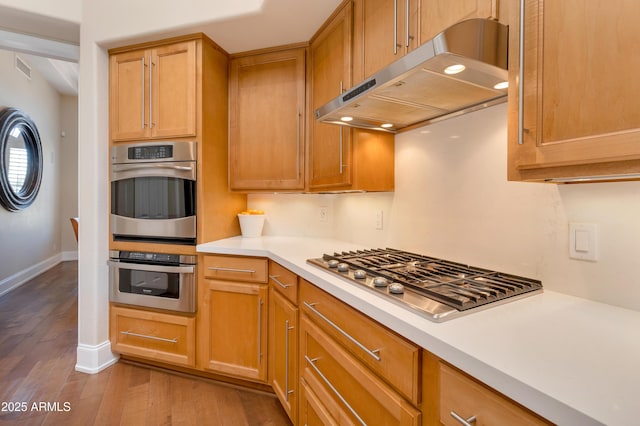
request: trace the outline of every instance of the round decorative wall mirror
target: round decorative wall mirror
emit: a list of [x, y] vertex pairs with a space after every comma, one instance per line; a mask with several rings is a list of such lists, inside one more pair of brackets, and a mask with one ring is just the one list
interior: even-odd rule
[[25, 208], [32, 204], [36, 197], [40, 187], [43, 166], [41, 141], [36, 125], [27, 114], [16, 108], [6, 108], [0, 114], [0, 202], [8, 211], [17, 211]]

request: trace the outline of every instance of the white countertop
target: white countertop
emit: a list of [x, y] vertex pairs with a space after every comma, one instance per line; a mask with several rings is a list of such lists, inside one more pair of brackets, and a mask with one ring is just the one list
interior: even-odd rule
[[434, 323], [367, 290], [309, 264], [305, 260], [336, 251], [371, 248], [336, 240], [296, 237], [269, 237], [256, 238], [236, 237], [198, 245], [197, 252], [268, 257], [300, 276], [356, 308], [410, 340], [548, 419], [560, 425], [586, 425], [590, 424], [623, 425], [638, 424], [638, 403], [640, 399], [640, 313], [547, 290], [539, 294], [440, 323]]

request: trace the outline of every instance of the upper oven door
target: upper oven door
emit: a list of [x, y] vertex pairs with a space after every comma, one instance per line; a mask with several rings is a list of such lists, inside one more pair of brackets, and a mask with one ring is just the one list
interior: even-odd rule
[[140, 239], [163, 240], [181, 239], [188, 243], [196, 238], [196, 162], [145, 162], [139, 163], [111, 164], [111, 225], [114, 238], [119, 239], [135, 238]]

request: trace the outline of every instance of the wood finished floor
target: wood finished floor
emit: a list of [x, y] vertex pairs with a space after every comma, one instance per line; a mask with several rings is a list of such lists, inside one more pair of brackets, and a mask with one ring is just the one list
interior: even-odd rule
[[0, 298], [0, 425], [249, 425], [291, 425], [275, 396], [196, 378], [191, 378], [123, 363], [118, 363], [93, 376], [75, 371], [77, 336], [77, 262], [64, 262]]

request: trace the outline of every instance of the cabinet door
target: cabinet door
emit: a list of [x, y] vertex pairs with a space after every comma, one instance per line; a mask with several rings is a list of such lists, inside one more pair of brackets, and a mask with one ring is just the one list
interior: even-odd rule
[[314, 119], [314, 111], [340, 94], [342, 90], [350, 88], [351, 80], [352, 4], [347, 4], [325, 29], [313, 40], [310, 47], [312, 68], [311, 73], [311, 98], [309, 152], [309, 189], [330, 188], [334, 186], [343, 186], [351, 184], [352, 169], [349, 165], [351, 161], [351, 141], [352, 131], [347, 127], [321, 123]]
[[149, 56], [145, 50], [139, 50], [110, 56], [110, 82], [109, 86], [110, 108], [110, 131], [112, 140], [141, 139], [149, 136], [148, 116], [149, 112], [147, 106], [149, 89], [147, 80], [149, 61]]
[[477, 18], [492, 18], [497, 19], [497, 0], [458, 0], [453, 2], [449, 0], [420, 0], [420, 43], [424, 43], [428, 41], [448, 27], [464, 19]]
[[152, 137], [169, 137], [192, 136], [196, 135], [196, 41], [191, 41], [158, 47], [151, 51], [152, 70], [150, 78], [150, 107], [151, 131]]
[[230, 134], [229, 152], [230, 186], [232, 190], [295, 190], [304, 189], [304, 151], [305, 75], [305, 49], [301, 48], [237, 58], [231, 61], [230, 76], [230, 122], [229, 126]]
[[297, 424], [298, 376], [297, 362], [298, 350], [298, 309], [277, 291], [273, 290], [270, 292], [269, 307], [269, 359], [270, 381], [274, 391], [294, 424]]
[[202, 345], [200, 353], [203, 358], [203, 368], [216, 372], [259, 381], [266, 381], [267, 353], [267, 305], [268, 285], [257, 284], [204, 280], [206, 288], [205, 301], [200, 308], [204, 310], [200, 337], [204, 340], [197, 345]]
[[358, 56], [362, 63], [363, 76], [356, 75], [357, 79], [366, 78], [404, 55], [408, 48], [407, 43], [414, 39], [407, 29], [407, 18], [406, 7], [410, 6], [406, 0], [355, 0], [356, 31], [361, 42], [361, 51]]
[[[618, 0], [607, 2], [592, 2], [549, 0], [525, 0], [523, 92], [522, 128], [519, 128], [517, 103], [518, 55], [510, 55], [510, 94], [509, 135], [509, 179], [514, 180], [543, 180], [553, 178], [611, 175], [640, 172], [640, 146], [637, 142], [640, 136], [640, 81], [637, 77], [637, 71], [640, 67], [640, 57], [636, 52], [640, 39], [636, 18], [640, 15], [640, 2], [633, 0]], [[511, 32], [518, 28], [518, 17], [511, 15], [510, 22]], [[512, 42], [510, 51], [517, 52], [517, 45]]]

